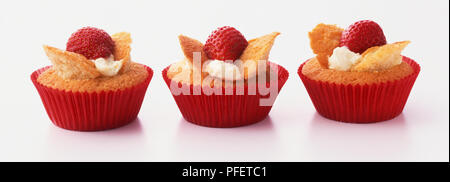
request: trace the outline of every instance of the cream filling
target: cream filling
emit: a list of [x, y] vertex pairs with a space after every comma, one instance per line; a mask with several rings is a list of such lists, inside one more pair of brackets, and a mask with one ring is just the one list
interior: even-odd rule
[[204, 63], [205, 64], [204, 71], [208, 73], [210, 76], [218, 78], [224, 80], [230, 81], [243, 79], [243, 76], [240, 71], [240, 67], [236, 64], [235, 63], [227, 62], [219, 60], [211, 60]]
[[338, 47], [333, 50], [333, 54], [329, 57], [328, 61], [329, 65], [329, 69], [332, 69], [342, 71], [347, 71], [351, 69], [351, 67], [357, 64], [361, 57], [361, 55], [357, 53], [355, 53], [348, 49], [348, 48], [344, 46], [342, 47]]
[[106, 59], [104, 58], [100, 58], [93, 60], [92, 60], [95, 64], [96, 69], [103, 75], [106, 76], [113, 76], [117, 75], [117, 74], [122, 67], [123, 65], [123, 60], [117, 61], [114, 60], [114, 56], [112, 55]]

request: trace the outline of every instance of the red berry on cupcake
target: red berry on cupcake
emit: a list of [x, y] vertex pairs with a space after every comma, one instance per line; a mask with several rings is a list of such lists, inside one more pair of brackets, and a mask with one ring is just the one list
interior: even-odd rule
[[113, 54], [115, 45], [114, 42], [108, 33], [101, 29], [96, 28], [92, 27], [85, 27], [78, 30], [72, 34], [68, 41], [66, 45], [66, 50], [72, 52], [84, 55], [87, 59], [108, 58]]
[[225, 26], [219, 28], [212, 32], [212, 33], [208, 38], [204, 46], [203, 51], [207, 54], [208, 58], [218, 60], [235, 60], [239, 58], [247, 46], [249, 44], [245, 38], [239, 31], [232, 27]]
[[384, 34], [380, 26], [376, 22], [369, 20], [363, 20], [354, 23], [344, 30], [341, 37], [340, 43], [340, 47], [344, 46], [348, 47], [351, 51], [362, 54], [366, 50], [371, 47], [385, 45], [386, 43], [386, 39]]

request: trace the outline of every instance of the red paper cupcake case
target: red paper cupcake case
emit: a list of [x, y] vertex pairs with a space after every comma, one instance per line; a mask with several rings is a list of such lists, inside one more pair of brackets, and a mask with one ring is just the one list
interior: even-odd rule
[[31, 79], [37, 90], [40, 96], [47, 113], [51, 121], [57, 126], [68, 130], [85, 131], [94, 131], [105, 130], [120, 127], [134, 121], [138, 114], [148, 86], [153, 75], [153, 70], [144, 65], [149, 74], [147, 79], [143, 82], [133, 87], [122, 90], [102, 92], [99, 93], [75, 92], [60, 90], [47, 87], [37, 82], [38, 76], [52, 66], [45, 67], [36, 71], [31, 74]]
[[[243, 126], [255, 123], [264, 119], [271, 110], [272, 106], [260, 106], [259, 103], [261, 98], [267, 98], [267, 96], [260, 95], [258, 91], [255, 95], [248, 94], [248, 85], [245, 85], [244, 90], [245, 91], [243, 95], [233, 94], [235, 95], [205, 95], [202, 90], [201, 95], [192, 95], [194, 87], [193, 85], [189, 85], [191, 95], [173, 95], [176, 102], [184, 119], [192, 123], [203, 126], [223, 128]], [[289, 75], [286, 69], [281, 66], [274, 63], [270, 63], [271, 68], [275, 67], [278, 68], [278, 94], [287, 80]], [[170, 66], [165, 68], [162, 72], [163, 77], [170, 91], [170, 84], [172, 80], [167, 77], [167, 71]], [[225, 93], [225, 88], [222, 88], [222, 93]], [[236, 93], [236, 88], [233, 88], [233, 93]], [[266, 87], [271, 84], [267, 82]]]
[[420, 66], [413, 60], [407, 57], [403, 57], [403, 61], [409, 64], [413, 69], [413, 73], [402, 79], [378, 84], [352, 85], [345, 85], [311, 80], [302, 74], [302, 68], [307, 61], [300, 66], [298, 70], [299, 75], [318, 113], [327, 118], [338, 121], [356, 123], [366, 123], [383, 121], [391, 119], [399, 115], [402, 111], [406, 103], [411, 90], [420, 71]]

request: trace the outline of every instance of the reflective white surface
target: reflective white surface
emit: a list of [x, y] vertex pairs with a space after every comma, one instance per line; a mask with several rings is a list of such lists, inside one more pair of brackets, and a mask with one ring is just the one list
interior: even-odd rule
[[[437, 0], [423, 1], [387, 1], [367, 1], [238, 1], [234, 3], [227, 1], [220, 2], [198, 1], [117, 2], [103, 1], [69, 2], [51, 1], [0, 1], [0, 46], [2, 69], [0, 73], [1, 88], [0, 93], [0, 161], [449, 161], [449, 16], [448, 1]], [[414, 59], [423, 67], [402, 114], [393, 120], [372, 124], [349, 124], [330, 121], [317, 114], [297, 73], [298, 65], [313, 56], [306, 33], [320, 22], [335, 24], [345, 27], [360, 19], [372, 19], [381, 25], [389, 42], [408, 40], [412, 41], [403, 54]], [[162, 68], [184, 58], [177, 39], [179, 33], [198, 38], [203, 43], [212, 30], [223, 25], [235, 26], [248, 40], [274, 31], [281, 32], [271, 52], [271, 60], [283, 65], [291, 74], [280, 94], [268, 118], [257, 124], [238, 128], [220, 129], [201, 127], [184, 121], [161, 75]], [[42, 48], [43, 43], [64, 49], [69, 35], [80, 27], [88, 25], [99, 27], [110, 33], [125, 31], [132, 32], [132, 60], [151, 66], [155, 71], [138, 118], [135, 122], [121, 128], [102, 132], [74, 132], [58, 128], [51, 123], [29, 76], [34, 70], [50, 64]], [[235, 12], [248, 12], [241, 15]]]

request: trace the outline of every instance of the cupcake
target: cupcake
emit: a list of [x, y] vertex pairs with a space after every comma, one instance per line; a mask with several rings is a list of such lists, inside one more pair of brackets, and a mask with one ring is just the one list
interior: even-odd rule
[[415, 81], [420, 71], [420, 66], [413, 60], [400, 54], [411, 41], [404, 41], [392, 43], [387, 43], [384, 33], [378, 24], [369, 20], [363, 20], [353, 24], [345, 30], [334, 25], [319, 24], [309, 33], [310, 45], [316, 57], [308, 60], [299, 67], [298, 73], [318, 113], [327, 118], [338, 121], [360, 123], [378, 122], [391, 119], [399, 115], [402, 111]]
[[39, 69], [31, 74], [31, 79], [41, 97], [44, 106], [51, 121], [57, 126], [65, 129], [81, 131], [93, 131], [110, 129], [122, 126], [135, 120], [140, 109], [145, 93], [153, 74], [152, 68], [131, 61], [130, 54], [131, 35], [126, 32], [116, 33], [111, 36], [103, 30], [92, 27], [85, 27], [72, 34], [66, 45], [66, 50], [44, 45], [44, 51], [53, 65]]
[[178, 36], [185, 58], [165, 68], [162, 73], [163, 77], [171, 92], [185, 120], [198, 125], [212, 127], [234, 127], [252, 124], [262, 120], [268, 115], [279, 92], [288, 78], [288, 73], [286, 69], [272, 62], [268, 61], [269, 53], [276, 38], [281, 33], [275, 32], [248, 41], [239, 31], [232, 27], [224, 26], [212, 32], [204, 45], [199, 41], [184, 35]]

